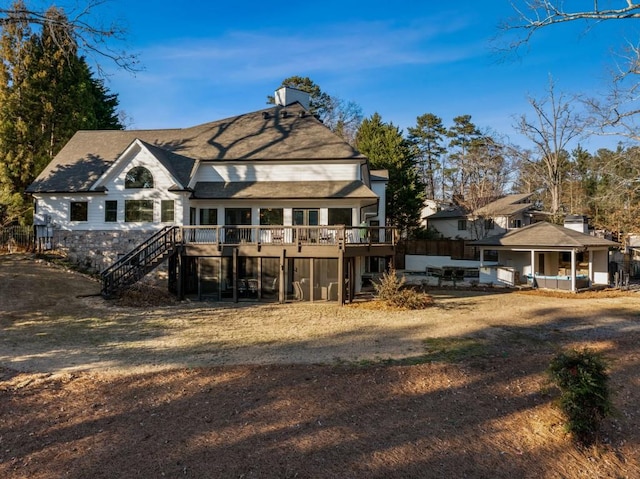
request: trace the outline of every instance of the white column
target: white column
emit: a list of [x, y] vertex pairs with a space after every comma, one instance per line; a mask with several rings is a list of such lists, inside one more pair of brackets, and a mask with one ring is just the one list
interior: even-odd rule
[[530, 258], [531, 266], [531, 274], [534, 278], [536, 271], [535, 250], [532, 250], [531, 253], [531, 260]]
[[575, 249], [571, 249], [571, 291], [574, 292], [576, 291], [576, 253]]

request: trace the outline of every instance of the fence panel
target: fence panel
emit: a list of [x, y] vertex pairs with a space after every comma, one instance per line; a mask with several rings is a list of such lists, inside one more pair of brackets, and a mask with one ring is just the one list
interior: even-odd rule
[[13, 252], [19, 250], [28, 250], [33, 248], [34, 242], [34, 233], [33, 226], [9, 226], [7, 227], [0, 228], [0, 250], [3, 251]]

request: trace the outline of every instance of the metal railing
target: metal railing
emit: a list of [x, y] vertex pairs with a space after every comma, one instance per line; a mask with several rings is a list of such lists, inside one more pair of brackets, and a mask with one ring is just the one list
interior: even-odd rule
[[102, 284], [102, 295], [108, 297], [122, 287], [133, 284], [158, 265], [162, 263], [166, 257], [174, 252], [177, 245], [181, 242], [180, 233], [180, 228], [176, 226], [169, 226], [160, 230], [101, 272]]

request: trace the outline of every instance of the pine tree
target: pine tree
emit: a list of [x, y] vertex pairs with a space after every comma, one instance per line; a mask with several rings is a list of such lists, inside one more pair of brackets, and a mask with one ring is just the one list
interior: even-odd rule
[[442, 119], [433, 114], [429, 113], [417, 117], [416, 126], [408, 128], [408, 139], [416, 145], [420, 161], [422, 180], [426, 187], [426, 192], [427, 198], [435, 199], [436, 195], [436, 173], [441, 167], [440, 159], [447, 150], [442, 144], [446, 130], [442, 123]]
[[372, 169], [386, 169], [389, 173], [389, 181], [386, 193], [386, 202], [387, 222], [392, 226], [398, 227], [404, 236], [409, 235], [413, 229], [418, 227], [422, 205], [425, 197], [424, 186], [421, 184], [415, 163], [414, 150], [409, 142], [404, 138], [399, 128], [390, 123], [383, 123], [379, 114], [375, 113], [370, 119], [365, 119], [362, 123], [356, 137], [356, 148], [368, 157]]

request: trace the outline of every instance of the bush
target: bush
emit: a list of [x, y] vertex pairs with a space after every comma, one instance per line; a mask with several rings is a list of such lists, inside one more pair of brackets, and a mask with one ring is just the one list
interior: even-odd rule
[[551, 362], [548, 371], [552, 379], [561, 392], [559, 403], [568, 420], [567, 429], [581, 444], [586, 445], [593, 443], [598, 434], [601, 421], [612, 412], [612, 408], [608, 383], [607, 365], [601, 355], [587, 349], [580, 351], [574, 350], [557, 355]]
[[404, 285], [407, 280], [403, 277], [398, 277], [394, 268], [390, 268], [389, 272], [384, 272], [378, 281], [373, 281], [373, 286], [380, 300], [386, 301], [390, 300], [396, 296]]
[[379, 281], [374, 281], [373, 285], [380, 300], [384, 301], [389, 305], [393, 307], [412, 310], [423, 309], [433, 304], [432, 298], [427, 294], [421, 291], [417, 291], [409, 287], [405, 286], [406, 278], [397, 276], [395, 269], [391, 268], [389, 272], [384, 272]]

